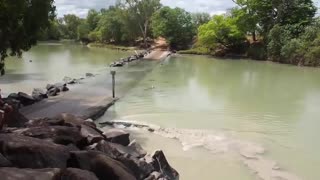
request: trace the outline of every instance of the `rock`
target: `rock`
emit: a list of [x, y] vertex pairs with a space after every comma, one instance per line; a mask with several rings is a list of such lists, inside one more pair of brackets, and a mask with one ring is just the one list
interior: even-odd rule
[[44, 99], [48, 98], [48, 95], [44, 92], [45, 91], [39, 88], [35, 88], [32, 93], [32, 96], [36, 101], [40, 101]]
[[0, 168], [1, 180], [98, 180], [98, 178], [91, 172], [84, 170], [72, 168], [62, 169], [55, 168], [39, 169], [29, 169], [7, 168]]
[[126, 155], [118, 157], [116, 160], [120, 161], [122, 163], [133, 172], [134, 176], [138, 179], [142, 179], [147, 178], [149, 174], [153, 172], [156, 169], [152, 166], [153, 165], [146, 162], [146, 161], [135, 158], [128, 154], [126, 154]]
[[63, 83], [58, 83], [54, 84], [48, 84], [47, 87], [46, 86], [48, 96], [56, 96], [59, 94], [57, 93], [69, 91], [69, 87], [68, 89], [67, 84]]
[[87, 73], [84, 75], [88, 78], [89, 77], [94, 77], [95, 75], [91, 73]]
[[47, 84], [46, 88], [48, 91], [53, 88], [56, 87], [52, 84]]
[[32, 127], [45, 126], [63, 126], [64, 124], [64, 120], [62, 119], [55, 118], [57, 119], [42, 118], [44, 119], [40, 119], [30, 120], [26, 123], [24, 124], [28, 127]]
[[[61, 171], [60, 175], [60, 179], [58, 180], [99, 180], [94, 173], [93, 173], [89, 171], [73, 168], [68, 168], [66, 169]], [[107, 179], [107, 177], [104, 178]]]
[[55, 86], [54, 87], [59, 89], [61, 91], [59, 92], [64, 92], [69, 91], [69, 88], [68, 88], [66, 83], [57, 83], [53, 85]]
[[56, 180], [61, 178], [59, 178], [60, 170], [58, 169], [25, 169], [11, 168], [5, 167], [7, 168], [0, 168], [1, 180]]
[[81, 125], [81, 135], [86, 138], [88, 143], [91, 144], [97, 143], [98, 142], [106, 138], [105, 137], [100, 131], [96, 129], [85, 125]]
[[70, 126], [77, 127], [81, 127], [81, 125], [84, 125], [94, 128], [102, 134], [102, 132], [96, 128], [96, 124], [92, 122], [86, 121], [83, 119], [75, 116], [71, 114], [65, 113], [62, 114], [55, 118], [53, 119], [57, 119], [62, 120], [65, 125]]
[[132, 152], [133, 153], [128, 153], [138, 158], [141, 158], [147, 155], [147, 152], [142, 148], [140, 144], [138, 144], [135, 140], [131, 142], [128, 146], [128, 147]]
[[76, 79], [71, 78], [66, 76], [66, 77], [63, 78], [63, 81], [67, 84], [76, 84], [80, 82]]
[[170, 166], [163, 152], [164, 151], [158, 150], [152, 156], [154, 162], [152, 163], [156, 171], [161, 172], [164, 176], [166, 178], [170, 180], [175, 180], [179, 178], [179, 173], [174, 169]]
[[18, 95], [18, 99], [22, 105], [27, 106], [35, 103], [36, 101], [33, 97], [25, 93], [21, 92], [20, 92], [16, 95]]
[[96, 151], [77, 151], [75, 152], [71, 152], [71, 157], [68, 162], [69, 167], [73, 167], [82, 169], [87, 170], [92, 172], [100, 179], [124, 180], [136, 180], [131, 171], [121, 163], [117, 161], [112, 159], [106, 155], [100, 152]]
[[[118, 144], [113, 143], [105, 141], [100, 141], [99, 144], [98, 142], [94, 148], [94, 150], [100, 151], [108, 155], [113, 158], [115, 158], [126, 155], [127, 154], [131, 154], [129, 155], [135, 158], [141, 158], [145, 156], [146, 154], [147, 153], [143, 150], [139, 150], [136, 148], [140, 145], [125, 146]], [[142, 149], [141, 146], [140, 148]], [[135, 142], [134, 144], [136, 144]]]
[[[160, 180], [158, 179], [163, 178], [163, 175], [161, 173], [155, 171], [153, 172], [146, 178], [143, 180]], [[165, 180], [164, 178], [163, 180]]]
[[52, 87], [54, 88], [50, 88], [47, 92], [47, 95], [50, 96], [56, 96], [60, 93], [60, 89], [56, 87]]
[[130, 134], [129, 133], [122, 130], [116, 129], [111, 129], [104, 133], [105, 137], [106, 135], [107, 140], [113, 143], [120, 144], [124, 146], [128, 146], [130, 144], [130, 140], [129, 138]]
[[80, 134], [80, 129], [76, 127], [56, 126], [42, 126], [38, 127], [32, 127], [19, 130], [13, 132], [15, 133], [26, 136], [53, 142], [57, 144], [66, 145], [74, 144], [75, 145], [80, 148], [87, 146], [87, 144], [86, 137], [82, 136], [81, 132]]
[[13, 108], [11, 113], [8, 113], [7, 117], [6, 124], [8, 127], [23, 127], [28, 120], [24, 115], [19, 112], [18, 108], [14, 107]]
[[0, 155], [0, 167], [11, 167], [12, 165], [12, 163], [8, 160], [1, 154]]
[[0, 153], [7, 159], [16, 167], [23, 168], [67, 168], [67, 159], [69, 159], [69, 152], [67, 147], [38, 139], [19, 135], [13, 134], [0, 134]]
[[122, 163], [133, 172], [134, 176], [138, 179], [143, 179], [147, 177], [150, 173], [154, 171], [154, 169], [152, 165], [144, 161], [139, 159], [141, 155], [140, 155], [133, 149], [129, 147], [123, 146], [119, 144], [116, 144], [105, 141], [100, 141], [100, 142], [96, 144], [93, 148], [95, 150], [102, 152], [112, 158]]
[[10, 99], [14, 99], [18, 100], [19, 97], [17, 93], [13, 93], [9, 94], [8, 98]]

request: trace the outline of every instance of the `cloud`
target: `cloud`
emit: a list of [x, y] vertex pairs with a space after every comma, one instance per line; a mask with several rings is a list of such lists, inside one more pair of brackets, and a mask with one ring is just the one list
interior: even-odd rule
[[[207, 12], [211, 14], [220, 14], [224, 13], [228, 9], [235, 6], [232, 0], [161, 0], [161, 3], [167, 6], [174, 7], [179, 7], [184, 9], [190, 12]], [[81, 17], [85, 17], [89, 9], [94, 9], [99, 10], [102, 8], [106, 8], [111, 5], [115, 4], [116, 0], [55, 0], [55, 4], [57, 8], [57, 13], [59, 17], [63, 16], [65, 14], [75, 14]], [[316, 7], [320, 7], [320, 0], [315, 0]]]

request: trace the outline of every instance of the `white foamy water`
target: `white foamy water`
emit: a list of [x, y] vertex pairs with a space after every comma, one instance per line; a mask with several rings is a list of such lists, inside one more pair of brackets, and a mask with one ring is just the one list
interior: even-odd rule
[[243, 140], [238, 139], [233, 133], [228, 132], [221, 132], [205, 130], [188, 129], [168, 128], [163, 128], [159, 126], [151, 124], [136, 121], [116, 120], [111, 121], [116, 128], [120, 128], [127, 129], [133, 131], [139, 131], [144, 130], [144, 131], [156, 134], [166, 138], [174, 139], [180, 142], [184, 151], [188, 151], [194, 149], [192, 148], [201, 147], [207, 149], [210, 153], [217, 154], [231, 154], [240, 160], [248, 169], [248, 171], [253, 172], [256, 176], [258, 178], [265, 180], [301, 180], [296, 175], [283, 169], [279, 167], [276, 161], [265, 157], [266, 150], [259, 144]]

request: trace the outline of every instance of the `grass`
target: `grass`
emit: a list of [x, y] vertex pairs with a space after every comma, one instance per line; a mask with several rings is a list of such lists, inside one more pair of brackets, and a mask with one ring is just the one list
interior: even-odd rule
[[196, 47], [191, 49], [178, 51], [178, 53], [183, 54], [188, 54], [203, 55], [207, 55], [211, 54], [208, 48], [200, 47]]

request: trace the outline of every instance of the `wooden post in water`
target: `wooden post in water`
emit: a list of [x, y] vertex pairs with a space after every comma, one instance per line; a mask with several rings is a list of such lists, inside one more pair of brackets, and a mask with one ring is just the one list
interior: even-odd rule
[[111, 72], [112, 78], [112, 97], [115, 98], [115, 79], [116, 71], [112, 70]]

